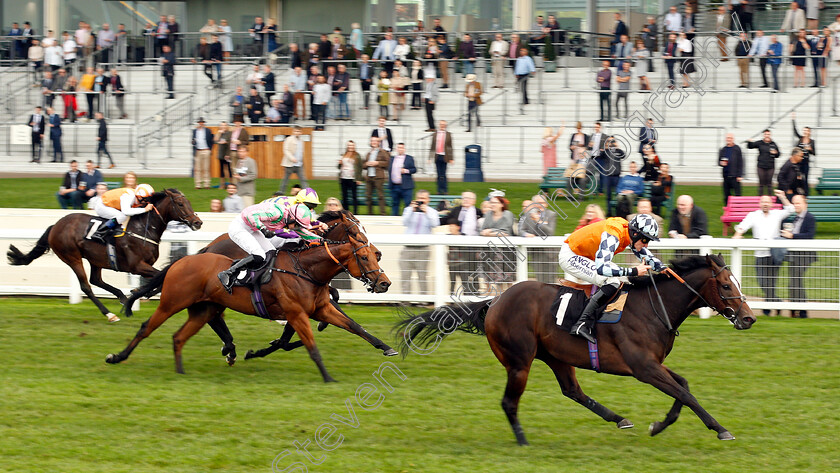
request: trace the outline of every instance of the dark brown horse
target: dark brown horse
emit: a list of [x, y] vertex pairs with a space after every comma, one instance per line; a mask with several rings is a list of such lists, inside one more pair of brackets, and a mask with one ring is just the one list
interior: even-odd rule
[[[340, 272], [345, 270], [372, 288], [373, 292], [386, 292], [391, 283], [377, 263], [377, 250], [368, 241], [355, 222], [343, 219], [348, 226], [348, 242], [329, 242], [296, 252], [280, 252], [275, 261], [271, 281], [261, 286], [264, 303], [272, 320], [287, 320], [300, 337], [320, 371], [325, 382], [334, 381], [323, 365], [309, 322], [309, 318], [335, 325], [359, 336], [383, 351], [386, 356], [397, 355], [396, 351], [371, 335], [357, 323], [343, 314], [331, 304], [327, 282]], [[160, 304], [150, 319], [143, 323], [136, 336], [121, 353], [107, 355], [107, 363], [119, 363], [127, 358], [140, 341], [148, 336], [168, 318], [186, 308], [189, 313], [188, 320], [172, 338], [177, 372], [184, 373], [181, 354], [184, 343], [206, 323], [210, 324], [228, 346], [232, 347], [232, 337], [213, 324], [218, 323], [225, 308], [252, 315], [257, 314], [251, 302], [251, 290], [237, 286], [229, 295], [222, 286], [216, 274], [230, 267], [232, 259], [221, 255], [205, 253], [185, 257], [166, 267], [147, 284], [134, 293], [128, 301], [161, 290]]]
[[[343, 241], [348, 238], [347, 229], [350, 221], [354, 227], [360, 225], [358, 220], [350, 211], [343, 210], [341, 211], [328, 211], [319, 215], [318, 220], [326, 224], [328, 228], [322, 235], [325, 239], [335, 241]], [[254, 351], [249, 349], [244, 359], [264, 357], [278, 350], [290, 351], [304, 345], [300, 340], [293, 342], [291, 340], [295, 333], [294, 327], [286, 323], [281, 337], [272, 341], [268, 347]], [[244, 258], [248, 254], [231, 240], [228, 234], [224, 233], [198, 252], [220, 254], [235, 259]], [[232, 342], [226, 342], [229, 337], [230, 333], [223, 318], [223, 314], [219, 314], [217, 318], [208, 322], [225, 344], [223, 352], [230, 364], [236, 359], [230, 357]], [[336, 289], [329, 287], [333, 306], [349, 318], [338, 305], [339, 294]], [[317, 328], [322, 332], [328, 324], [322, 321]], [[377, 259], [381, 259], [381, 253], [374, 247]], [[232, 352], [235, 357], [235, 348]]]
[[[598, 325], [597, 335], [601, 372], [634, 377], [675, 398], [675, 402], [663, 421], [651, 423], [650, 432], [654, 436], [676, 421], [683, 405], [692, 409], [709, 429], [716, 431], [720, 440], [730, 440], [735, 438], [703, 409], [690, 392], [686, 380], [662, 364], [672, 349], [678, 326], [695, 310], [707, 305], [724, 316], [739, 330], [749, 329], [756, 319], [720, 256], [693, 256], [670, 263], [680, 278], [658, 275], [653, 282], [650, 278], [633, 278], [622, 317], [618, 323]], [[530, 367], [536, 357], [552, 369], [564, 395], [583, 405], [607, 421], [616, 423], [619, 428], [633, 428], [632, 423], [584, 394], [576, 380], [575, 368], [592, 369], [587, 341], [559, 329], [550, 308], [559, 291], [570, 290], [560, 286], [527, 281], [516, 284], [495, 299], [441, 308], [402, 320], [396, 327], [403, 334], [402, 349], [428, 353], [430, 345], [440, 343], [443, 336], [457, 329], [486, 336], [495, 355], [507, 369], [508, 377], [502, 405], [519, 444], [526, 446], [527, 442], [517, 416], [518, 403], [525, 389]], [[650, 286], [658, 287], [663, 301], [661, 306], [655, 289]]]
[[[11, 244], [7, 254], [10, 265], [27, 265], [51, 249], [64, 262], [71, 267], [78, 279], [82, 290], [110, 321], [119, 321], [117, 317], [106, 308], [94, 294], [87, 280], [82, 259], [88, 259], [91, 269], [90, 283], [102, 288], [114, 295], [123, 303], [127, 298], [120, 290], [104, 282], [101, 277], [101, 269], [113, 269], [110, 263], [106, 245], [85, 238], [92, 215], [80, 213], [72, 213], [62, 218], [44, 232], [33, 249], [26, 255]], [[144, 200], [155, 205], [155, 210], [130, 218], [127, 225], [125, 235], [115, 239], [116, 262], [118, 270], [147, 277], [153, 277], [159, 271], [152, 266], [158, 260], [160, 239], [169, 221], [179, 221], [197, 231], [203, 223], [194, 212], [188, 199], [178, 189], [167, 189], [156, 193]]]

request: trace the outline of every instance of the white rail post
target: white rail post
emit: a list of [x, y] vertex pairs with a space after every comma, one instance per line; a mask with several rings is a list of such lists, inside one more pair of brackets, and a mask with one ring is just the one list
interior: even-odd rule
[[448, 295], [448, 289], [447, 278], [449, 273], [446, 266], [446, 256], [448, 247], [444, 245], [432, 245], [432, 258], [434, 262], [434, 304], [436, 308], [446, 304]]
[[521, 259], [517, 256], [515, 256], [517, 264], [516, 267], [517, 276], [516, 281], [519, 282], [528, 280], [528, 257], [527, 248], [523, 245], [518, 245], [516, 250], [526, 257], [523, 259]]
[[68, 268], [69, 282], [69, 291], [68, 289], [69, 297], [69, 304], [77, 304], [82, 302], [82, 293], [79, 282], [75, 274], [72, 269]]

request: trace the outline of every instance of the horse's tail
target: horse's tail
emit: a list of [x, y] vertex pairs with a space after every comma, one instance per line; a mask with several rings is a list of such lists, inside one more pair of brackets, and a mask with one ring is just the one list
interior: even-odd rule
[[35, 246], [28, 254], [24, 254], [17, 248], [11, 244], [7, 253], [8, 260], [11, 265], [27, 265], [50, 250], [48, 239], [51, 230], [54, 226], [49, 226], [39, 239]]
[[146, 284], [131, 291], [129, 296], [123, 305], [122, 311], [129, 317], [133, 315], [131, 307], [136, 300], [142, 297], [151, 297], [158, 293], [162, 288], [166, 275], [169, 270], [180, 258], [177, 258], [151, 278]]
[[483, 301], [443, 306], [418, 315], [407, 313], [395, 324], [394, 329], [398, 333], [400, 350], [404, 357], [410, 350], [420, 354], [428, 354], [435, 350], [444, 337], [457, 330], [478, 335], [485, 335], [484, 319], [493, 299], [488, 299]]

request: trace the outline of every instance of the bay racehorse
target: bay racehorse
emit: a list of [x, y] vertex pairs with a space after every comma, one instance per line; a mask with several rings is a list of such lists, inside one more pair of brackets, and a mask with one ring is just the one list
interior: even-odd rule
[[[348, 237], [347, 230], [350, 226], [359, 227], [360, 223], [352, 213], [346, 210], [339, 211], [327, 211], [318, 215], [318, 221], [327, 224], [327, 229], [322, 235], [324, 239], [335, 241], [345, 241]], [[295, 333], [294, 327], [286, 323], [281, 337], [272, 341], [268, 347], [254, 351], [250, 349], [246, 354], [245, 359], [264, 357], [278, 350], [290, 351], [304, 345], [300, 340], [293, 342], [291, 340]], [[244, 258], [248, 255], [244, 250], [231, 240], [228, 234], [224, 233], [198, 252], [200, 253], [211, 253], [224, 255], [234, 259]], [[208, 322], [224, 342], [230, 333], [224, 320], [222, 312], [217, 317]], [[340, 295], [336, 289], [329, 287], [333, 306], [349, 318], [337, 303]], [[229, 363], [233, 361], [230, 357], [229, 348], [223, 348], [223, 353], [227, 358]], [[322, 321], [317, 328], [322, 332], [328, 324]], [[373, 246], [378, 260], [381, 260], [381, 252]], [[368, 290], [372, 289], [368, 284]], [[377, 344], [373, 346], [380, 348]]]
[[[694, 311], [702, 307], [710, 307], [730, 321], [737, 330], [749, 329], [756, 319], [721, 256], [691, 256], [671, 263], [674, 278], [661, 274], [652, 278], [632, 278], [623, 314], [618, 324], [598, 324], [597, 337], [601, 372], [635, 378], [652, 385], [676, 400], [663, 421], [650, 424], [650, 435], [656, 435], [676, 421], [683, 405], [693, 410], [708, 428], [717, 432], [720, 440], [732, 440], [733, 436], [702, 408], [690, 391], [686, 380], [662, 364], [673, 347], [678, 327]], [[455, 329], [486, 336], [493, 352], [507, 370], [507, 384], [502, 401], [502, 406], [519, 444], [526, 446], [527, 442], [517, 415], [519, 400], [524, 391], [532, 362], [536, 358], [547, 364], [554, 373], [564, 395], [583, 405], [606, 421], [615, 423], [620, 428], [634, 427], [632, 423], [584, 394], [576, 379], [575, 368], [593, 369], [587, 342], [558, 328], [550, 308], [558, 293], [570, 288], [526, 280], [515, 285], [494, 299], [444, 307], [415, 316], [407, 316], [395, 325], [403, 337], [402, 350], [426, 351]], [[662, 305], [653, 287], [661, 293]]]
[[[327, 282], [340, 272], [346, 271], [372, 288], [372, 292], [386, 292], [391, 283], [378, 264], [377, 252], [356, 224], [345, 220], [348, 225], [348, 240], [343, 242], [325, 242], [297, 251], [280, 251], [274, 263], [270, 281], [261, 286], [262, 297], [271, 319], [287, 321], [298, 334], [303, 344], [318, 367], [325, 382], [334, 381], [325, 368], [314, 340], [309, 318], [334, 325], [357, 335], [383, 351], [386, 356], [397, 355], [396, 351], [371, 335], [357, 323], [338, 310], [331, 302]], [[107, 363], [118, 363], [126, 359], [138, 344], [171, 316], [184, 309], [188, 309], [188, 319], [173, 337], [176, 371], [183, 374], [181, 351], [186, 341], [205, 324], [210, 324], [227, 345], [223, 352], [233, 350], [232, 337], [216, 326], [226, 307], [251, 316], [256, 314], [251, 298], [252, 290], [237, 285], [229, 295], [220, 283], [217, 274], [231, 266], [232, 259], [219, 254], [204, 253], [185, 257], [166, 267], [147, 284], [133, 293], [126, 305], [130, 306], [132, 300], [161, 290], [160, 303], [151, 318], [144, 322], [134, 338], [121, 353], [107, 355]], [[235, 349], [232, 357], [228, 353], [228, 362], [235, 360]]]
[[193, 210], [188, 199], [176, 188], [154, 193], [144, 201], [154, 205], [156, 209], [129, 219], [124, 236], [114, 239], [116, 268], [111, 264], [106, 245], [86, 238], [89, 224], [93, 216], [85, 213], [72, 213], [63, 217], [44, 232], [33, 249], [25, 255], [12, 244], [6, 254], [11, 265], [27, 265], [50, 250], [72, 269], [79, 281], [81, 289], [110, 321], [118, 321], [117, 316], [110, 312], [94, 294], [87, 280], [82, 259], [87, 259], [91, 267], [90, 283], [106, 290], [117, 297], [122, 304], [127, 298], [119, 289], [104, 282], [101, 276], [102, 269], [112, 269], [148, 277], [153, 276], [159, 271], [152, 266], [158, 259], [160, 239], [169, 221], [180, 221], [196, 231], [203, 223]]

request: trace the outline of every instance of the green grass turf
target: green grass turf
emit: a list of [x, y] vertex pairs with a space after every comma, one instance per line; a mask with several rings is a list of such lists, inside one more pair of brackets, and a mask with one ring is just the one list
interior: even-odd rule
[[[186, 376], [174, 374], [170, 336], [186, 317], [178, 314], [137, 348], [130, 360], [115, 366], [104, 364], [105, 354], [121, 350], [157, 304], [147, 302], [135, 317], [109, 326], [89, 301], [70, 306], [64, 300], [5, 298], [0, 300], [0, 357], [3, 361], [0, 403], [0, 472], [269, 472], [274, 458], [286, 449], [293, 453], [280, 462], [280, 469], [302, 461], [310, 472], [579, 472], [819, 472], [840, 470], [836, 444], [840, 417], [835, 407], [840, 386], [840, 339], [837, 320], [761, 318], [750, 331], [738, 332], [719, 316], [709, 320], [688, 319], [667, 365], [687, 378], [700, 403], [738, 438], [733, 442], [721, 442], [687, 409], [679, 421], [654, 439], [647, 435], [647, 424], [662, 419], [672, 403], [669, 397], [633, 379], [578, 371], [584, 392], [637, 424], [634, 429], [620, 430], [563, 396], [547, 366], [535, 362], [519, 412], [532, 447], [518, 448], [499, 404], [506, 376], [482, 337], [458, 333], [448, 339], [432, 355], [387, 359], [360, 339], [334, 327], [315, 335], [326, 366], [339, 383], [325, 385], [304, 349], [245, 362], [244, 353], [280, 335], [279, 325], [232, 312], [227, 319], [239, 349], [240, 361], [228, 368], [219, 352], [221, 343], [207, 327], [184, 347]], [[394, 388], [377, 408], [365, 411], [352, 401], [359, 425], [355, 429], [330, 420], [331, 413], [349, 417], [345, 403], [363, 383], [375, 383], [371, 374], [385, 361], [393, 361], [407, 377], [403, 382], [389, 376]], [[390, 341], [393, 308], [347, 305], [348, 313], [374, 334]], [[326, 453], [313, 444], [316, 429], [329, 421], [338, 426], [344, 443]], [[310, 451], [323, 463], [315, 466], [296, 451], [293, 442], [308, 442]]]
[[[60, 184], [59, 178], [0, 178], [0, 207], [55, 208], [60, 207], [54, 195]], [[458, 194], [465, 190], [475, 191], [481, 200], [492, 188], [504, 189], [511, 202], [511, 210], [517, 215], [521, 210], [523, 200], [529, 199], [540, 190], [537, 183], [517, 183], [494, 182], [476, 183], [450, 182], [449, 193]], [[678, 194], [686, 193], [693, 196], [696, 204], [707, 212], [709, 224], [709, 234], [722, 237], [722, 225], [720, 218], [722, 211], [722, 191], [720, 186], [682, 186], [677, 182]], [[210, 199], [226, 197], [225, 191], [218, 189], [194, 190], [192, 178], [143, 178], [141, 173], [140, 181], [149, 183], [156, 189], [175, 187], [183, 191], [191, 201], [196, 211], [209, 211]], [[574, 230], [586, 204], [595, 203], [605, 208], [605, 197], [594, 197], [576, 204], [561, 198], [557, 198], [558, 208], [566, 214], [558, 221], [557, 234], [561, 235]], [[338, 180], [315, 180], [309, 184], [318, 191], [322, 201], [331, 196], [340, 197]], [[279, 189], [280, 179], [259, 179], [257, 183], [257, 199], [265, 199]], [[819, 223], [817, 238], [836, 238], [840, 233], [840, 223]], [[416, 186], [435, 192], [435, 182], [418, 182]], [[756, 195], [756, 187], [745, 187], [744, 195]], [[368, 209], [360, 207], [360, 214], [365, 214]], [[669, 214], [663, 215], [668, 220]]]

